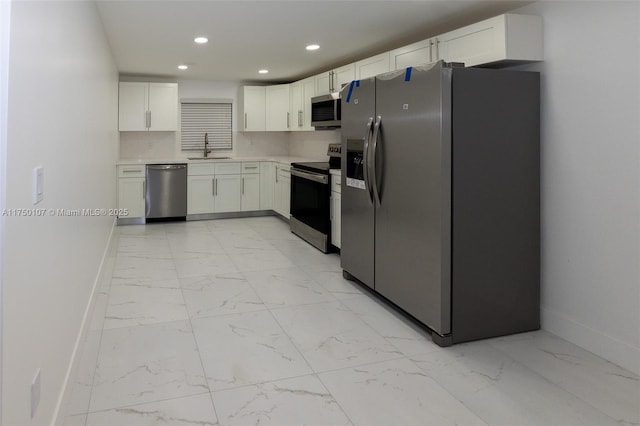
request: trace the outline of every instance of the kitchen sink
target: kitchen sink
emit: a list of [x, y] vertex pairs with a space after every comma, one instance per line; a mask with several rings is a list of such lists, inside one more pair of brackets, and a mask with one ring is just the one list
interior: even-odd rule
[[190, 157], [192, 158], [188, 158], [188, 160], [210, 160], [225, 159], [229, 159], [232, 157]]

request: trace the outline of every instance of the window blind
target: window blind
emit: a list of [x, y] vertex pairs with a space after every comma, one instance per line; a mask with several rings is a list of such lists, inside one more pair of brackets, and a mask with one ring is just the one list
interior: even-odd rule
[[204, 150], [205, 132], [208, 136], [208, 149], [217, 150], [228, 150], [232, 149], [232, 104], [229, 102], [211, 102], [207, 103], [191, 102], [181, 102], [181, 142], [182, 150]]

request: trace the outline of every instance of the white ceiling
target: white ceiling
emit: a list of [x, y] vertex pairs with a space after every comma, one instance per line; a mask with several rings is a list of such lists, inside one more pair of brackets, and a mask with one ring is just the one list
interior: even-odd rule
[[[531, 1], [483, 0], [355, 1], [299, 0], [280, 1], [164, 0], [98, 0], [97, 5], [120, 74], [211, 80], [233, 80], [247, 82], [289, 82], [321, 72], [341, 64], [348, 63], [514, 9]], [[197, 34], [207, 36], [210, 43], [198, 46], [192, 41]], [[310, 43], [320, 44], [321, 48], [313, 53], [303, 48]], [[262, 76], [256, 72], [262, 68], [270, 69], [269, 74]], [[189, 65], [189, 70], [179, 71], [177, 66], [183, 63]]]

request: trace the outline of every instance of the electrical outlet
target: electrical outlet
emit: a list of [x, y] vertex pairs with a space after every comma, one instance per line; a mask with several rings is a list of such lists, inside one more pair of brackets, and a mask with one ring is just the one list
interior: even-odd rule
[[36, 372], [35, 376], [31, 384], [31, 418], [35, 417], [34, 416], [40, 401], [41, 379], [41, 371], [39, 367]]

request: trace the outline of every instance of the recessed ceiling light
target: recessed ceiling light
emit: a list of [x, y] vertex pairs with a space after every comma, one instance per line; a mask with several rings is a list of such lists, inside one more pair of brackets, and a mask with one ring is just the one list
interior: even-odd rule
[[194, 42], [199, 44], [203, 44], [208, 42], [208, 38], [201, 36], [194, 38]]
[[188, 66], [186, 65], [180, 65], [179, 64], [178, 69], [183, 70], [189, 69], [188, 68]]
[[313, 51], [313, 50], [317, 50], [321, 47], [320, 46], [316, 44], [306, 45], [306, 50]]
[[266, 69], [260, 69], [258, 72], [261, 74], [266, 74], [270, 71]]

